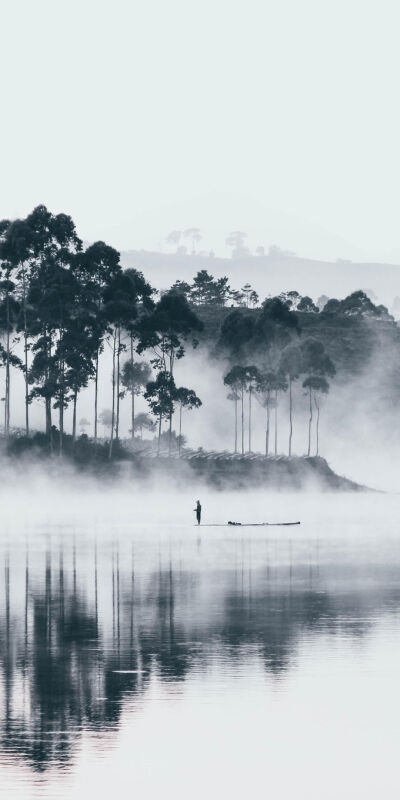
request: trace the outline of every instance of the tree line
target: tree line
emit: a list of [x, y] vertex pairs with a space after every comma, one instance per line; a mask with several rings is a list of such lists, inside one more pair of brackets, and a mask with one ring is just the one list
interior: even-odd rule
[[193, 279], [192, 283], [178, 280], [173, 284], [172, 289], [184, 295], [191, 304], [197, 306], [213, 306], [222, 307], [228, 304], [249, 308], [256, 307], [259, 301], [259, 295], [247, 281], [240, 290], [232, 289], [226, 276], [219, 278], [215, 278], [204, 269], [199, 271]]
[[[234, 403], [234, 452], [238, 452], [239, 406], [240, 410], [240, 452], [245, 453], [245, 396], [248, 396], [248, 452], [252, 452], [252, 403], [253, 397], [266, 410], [265, 433], [265, 455], [269, 455], [271, 451], [271, 416], [273, 412], [274, 432], [273, 453], [278, 454], [278, 410], [280, 397], [287, 392], [289, 396], [288, 456], [292, 456], [293, 422], [293, 384], [302, 377], [302, 386], [307, 394], [309, 411], [308, 424], [308, 444], [307, 455], [311, 456], [313, 419], [316, 415], [316, 441], [315, 454], [319, 455], [319, 430], [321, 397], [329, 391], [328, 378], [333, 378], [337, 370], [321, 342], [310, 337], [300, 341], [301, 330], [298, 316], [292, 308], [292, 303], [281, 297], [265, 299], [260, 313], [256, 319], [245, 317], [235, 310], [226, 318], [221, 329], [219, 347], [228, 352], [233, 364], [222, 380], [230, 391], [227, 398]], [[250, 352], [253, 356], [253, 363], [249, 364], [247, 359]]]
[[[99, 357], [107, 345], [112, 353], [112, 400], [109, 453], [111, 459], [114, 442], [119, 440], [120, 402], [126, 393], [130, 394], [132, 407], [132, 438], [135, 430], [135, 395], [145, 388], [145, 396], [158, 420], [160, 433], [163, 418], [169, 419], [170, 447], [172, 418], [175, 408], [196, 408], [202, 403], [193, 390], [175, 385], [174, 362], [184, 356], [184, 343], [190, 336], [192, 344], [196, 345], [195, 335], [203, 326], [183, 294], [172, 290], [156, 300], [155, 291], [137, 269], [122, 270], [119, 252], [100, 240], [84, 249], [70, 216], [63, 214], [53, 214], [43, 206], [38, 206], [24, 219], [0, 221], [0, 325], [3, 341], [0, 347], [0, 358], [5, 370], [4, 425], [5, 439], [10, 436], [11, 366], [23, 372], [25, 387], [25, 434], [30, 435], [29, 406], [35, 397], [43, 402], [45, 414], [45, 429], [51, 453], [57, 439], [59, 455], [63, 454], [65, 410], [72, 404], [72, 440], [76, 438], [76, 412], [79, 393], [92, 381], [94, 385], [94, 442], [98, 439], [98, 403]], [[134, 360], [135, 353], [152, 352], [151, 365], [157, 374], [152, 381], [150, 365]], [[17, 354], [16, 345], [22, 340], [23, 357]], [[58, 432], [53, 423], [53, 413], [58, 413]], [[127, 350], [129, 359], [122, 364], [122, 356]]]
[[[108, 457], [120, 441], [120, 409], [123, 398], [131, 399], [130, 436], [157, 428], [157, 452], [166, 438], [169, 453], [173, 448], [182, 449], [182, 411], [199, 408], [202, 402], [193, 389], [176, 384], [175, 366], [189, 346], [195, 349], [204, 326], [200, 316], [202, 307], [221, 307], [229, 303], [239, 305], [224, 316], [214, 354], [230, 364], [223, 379], [235, 408], [234, 452], [252, 451], [252, 408], [255, 401], [265, 409], [265, 453], [277, 453], [279, 402], [286, 392], [289, 400], [288, 455], [292, 455], [294, 417], [293, 386], [300, 383], [308, 400], [308, 455], [313, 447], [312, 437], [315, 423], [315, 450], [318, 454], [321, 398], [329, 392], [329, 380], [335, 376], [335, 366], [319, 340], [301, 337], [301, 314], [339, 315], [364, 315], [385, 320], [391, 318], [384, 306], [375, 306], [364, 292], [356, 292], [341, 301], [327, 298], [321, 311], [309, 297], [302, 297], [296, 292], [286, 292], [277, 297], [268, 297], [261, 306], [251, 310], [260, 300], [248, 282], [237, 295], [230, 287], [227, 277], [216, 278], [201, 269], [190, 284], [178, 280], [167, 292], [157, 293], [138, 269], [122, 269], [119, 252], [100, 240], [85, 248], [69, 215], [51, 213], [45, 206], [38, 206], [24, 219], [0, 221], [0, 361], [5, 371], [4, 430], [6, 440], [10, 436], [11, 378], [13, 368], [19, 370], [24, 377], [25, 433], [30, 436], [30, 405], [35, 398], [43, 403], [45, 435], [52, 453], [57, 449], [62, 456], [65, 438], [64, 421], [66, 409], [72, 408], [72, 443], [77, 437], [77, 404], [80, 392], [92, 382], [94, 389], [93, 401], [94, 443], [98, 441], [99, 422], [109, 429]], [[109, 410], [98, 410], [100, 355], [108, 348], [112, 362]], [[152, 416], [136, 412], [135, 403], [140, 394], [146, 399]], [[178, 412], [179, 435], [172, 428], [173, 415]], [[91, 423], [83, 418], [79, 423], [81, 429]], [[53, 422], [57, 414], [58, 428]]]

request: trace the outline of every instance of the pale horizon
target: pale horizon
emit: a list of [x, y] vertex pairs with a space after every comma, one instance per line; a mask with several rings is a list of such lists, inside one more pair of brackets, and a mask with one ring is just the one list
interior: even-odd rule
[[65, 8], [45, 0], [33, 4], [19, 0], [3, 9], [3, 40], [0, 58], [4, 74], [2, 108], [13, 108], [0, 127], [3, 157], [0, 217], [22, 217], [40, 203], [72, 215], [82, 240], [103, 240], [122, 250], [160, 250], [170, 230], [198, 226], [203, 232], [202, 248], [227, 256], [224, 239], [232, 229], [247, 231], [250, 249], [275, 245], [304, 257], [335, 261], [338, 257], [361, 261], [400, 262], [398, 175], [399, 117], [395, 100], [400, 57], [397, 48], [398, 6], [390, 0], [367, 4], [354, 0], [327, 5], [315, 0], [235, 3], [204, 1], [201, 5], [173, 0], [151, 4], [71, 2]]

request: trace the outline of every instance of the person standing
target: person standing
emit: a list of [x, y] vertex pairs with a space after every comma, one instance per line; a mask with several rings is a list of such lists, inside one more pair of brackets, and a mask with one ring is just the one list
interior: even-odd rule
[[196, 514], [197, 524], [200, 525], [201, 521], [201, 517], [202, 507], [199, 500], [197, 500], [196, 503], [196, 507], [194, 510]]

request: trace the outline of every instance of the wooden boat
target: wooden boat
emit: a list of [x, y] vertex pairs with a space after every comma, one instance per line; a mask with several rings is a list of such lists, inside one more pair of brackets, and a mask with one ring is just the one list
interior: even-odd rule
[[252, 527], [275, 526], [286, 526], [301, 525], [300, 521], [290, 522], [270, 523], [272, 522], [252, 523], [245, 523], [229, 521], [225, 523], [207, 524], [207, 523], [201, 525], [201, 527]]

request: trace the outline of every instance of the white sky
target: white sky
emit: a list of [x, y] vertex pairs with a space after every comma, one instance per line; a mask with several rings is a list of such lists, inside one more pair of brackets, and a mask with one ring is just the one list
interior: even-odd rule
[[400, 51], [398, 44], [400, 9], [396, 0], [145, 0], [68, 0], [3, 0], [1, 14], [1, 175], [0, 216], [11, 217], [28, 213], [39, 202], [72, 215], [84, 240], [104, 239], [118, 248], [157, 248], [170, 229], [198, 226], [203, 230], [203, 246], [225, 255], [224, 238], [234, 228], [249, 232], [249, 246], [277, 244], [307, 257], [400, 260], [399, 165], [400, 136], [398, 86]]

